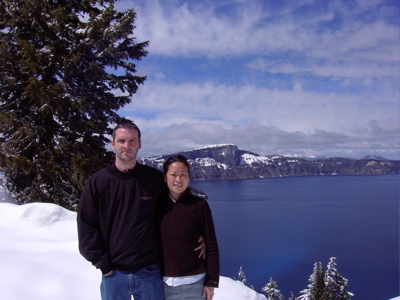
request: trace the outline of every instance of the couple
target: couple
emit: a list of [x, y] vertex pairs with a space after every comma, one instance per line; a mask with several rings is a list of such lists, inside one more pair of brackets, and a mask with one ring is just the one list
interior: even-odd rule
[[112, 136], [112, 147], [116, 153], [115, 162], [91, 176], [86, 183], [80, 199], [77, 222], [78, 226], [79, 248], [82, 255], [102, 272], [101, 295], [103, 300], [130, 300], [132, 295], [137, 300], [163, 300], [165, 295], [166, 300], [202, 299], [211, 300], [214, 294], [214, 289], [219, 284], [219, 252], [211, 212], [206, 201], [191, 194], [188, 185], [190, 178], [190, 167], [185, 157], [179, 155], [171, 157], [163, 165], [163, 174], [156, 169], [140, 164], [136, 160], [137, 153], [141, 146], [141, 131], [133, 122], [126, 122], [115, 127]]

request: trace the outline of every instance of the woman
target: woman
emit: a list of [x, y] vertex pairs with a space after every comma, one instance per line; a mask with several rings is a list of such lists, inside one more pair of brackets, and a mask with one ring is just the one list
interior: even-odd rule
[[[206, 200], [192, 194], [188, 186], [190, 179], [190, 167], [186, 158], [180, 154], [167, 159], [163, 166], [164, 176], [169, 192], [168, 198], [163, 201], [162, 210], [161, 233], [164, 267], [164, 292], [166, 300], [201, 299], [212, 300], [214, 293], [214, 289], [219, 283], [219, 251], [211, 211]], [[198, 257], [194, 250], [198, 244], [198, 236], [203, 236], [206, 244], [206, 255], [205, 259]]]

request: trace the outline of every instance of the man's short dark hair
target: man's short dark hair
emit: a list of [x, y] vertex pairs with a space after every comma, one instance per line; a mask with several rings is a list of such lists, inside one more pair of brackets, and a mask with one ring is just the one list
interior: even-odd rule
[[138, 126], [133, 122], [129, 120], [125, 120], [125, 121], [121, 123], [116, 125], [113, 130], [112, 135], [113, 140], [115, 140], [116, 132], [116, 130], [122, 128], [129, 129], [133, 129], [137, 131], [138, 133], [138, 137], [140, 142], [141, 140], [141, 132]]

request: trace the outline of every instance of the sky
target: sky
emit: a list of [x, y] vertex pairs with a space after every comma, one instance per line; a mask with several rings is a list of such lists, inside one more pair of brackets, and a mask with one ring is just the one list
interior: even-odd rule
[[400, 69], [400, 52], [399, 1], [385, 0], [332, 1], [302, 0], [297, 1], [253, 0], [188, 1], [174, 0], [124, 0], [116, 3], [117, 9], [124, 11], [133, 7], [137, 14], [134, 34], [137, 42], [149, 41], [149, 54], [137, 63], [138, 75], [147, 76], [147, 80], [133, 97], [132, 102], [119, 110], [119, 114], [136, 122], [142, 130], [142, 148], [139, 153], [141, 157], [166, 154], [217, 144], [235, 144], [242, 150], [252, 151], [262, 155], [338, 156], [360, 158], [366, 155], [378, 155], [391, 159], [400, 159], [400, 98], [399, 91]]
[[[0, 264], [2, 268], [2, 273], [0, 283], [0, 299], [15, 300], [27, 299], [34, 300], [96, 300], [100, 299], [101, 272], [94, 267], [80, 255], [78, 248], [76, 218], [76, 213], [65, 209], [58, 205], [46, 203], [35, 203], [20, 205], [8, 203], [4, 194], [4, 190], [0, 185]], [[229, 300], [233, 299], [248, 300], [266, 300], [265, 296], [247, 287], [242, 283], [227, 277], [220, 276], [220, 288], [216, 289], [214, 300]]]

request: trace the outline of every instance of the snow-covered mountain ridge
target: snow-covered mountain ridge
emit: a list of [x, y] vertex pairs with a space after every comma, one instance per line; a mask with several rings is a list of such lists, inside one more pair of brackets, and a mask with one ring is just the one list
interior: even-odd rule
[[[392, 174], [400, 173], [400, 161], [388, 160], [374, 156], [356, 160], [352, 159], [336, 157], [334, 158], [304, 158], [292, 156], [273, 155], [261, 156], [256, 153], [238, 149], [237, 145], [225, 144], [194, 149], [177, 153], [187, 157], [191, 165], [191, 180], [218, 180], [247, 179], [271, 177], [300, 176], [331, 175], [369, 175]], [[139, 162], [156, 168], [161, 170], [164, 162], [167, 158], [174, 154], [140, 158]]]

